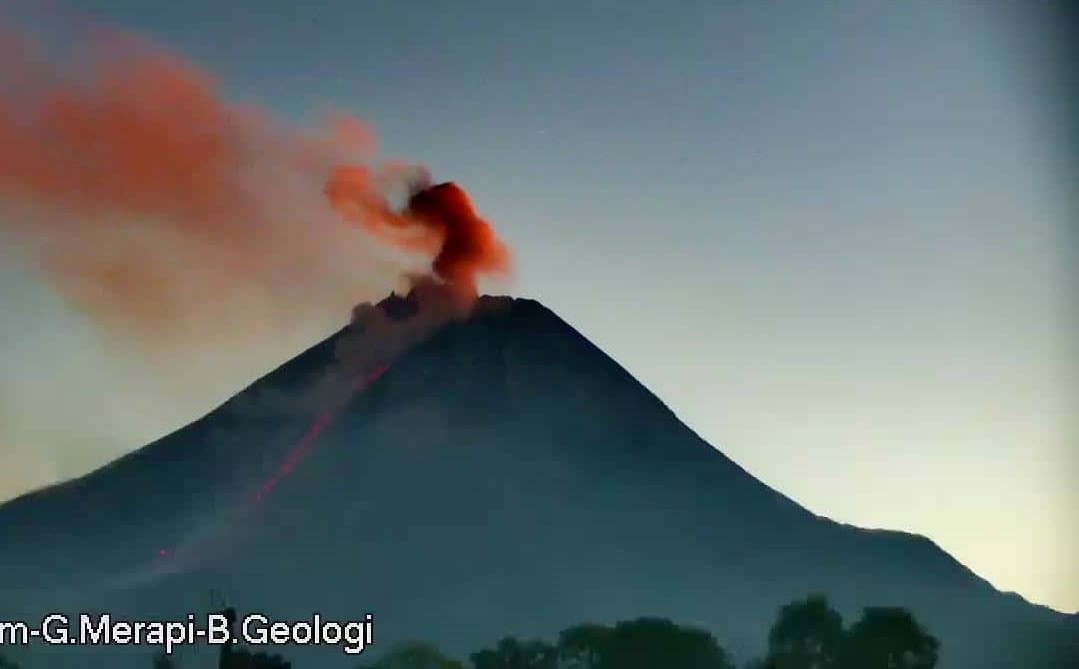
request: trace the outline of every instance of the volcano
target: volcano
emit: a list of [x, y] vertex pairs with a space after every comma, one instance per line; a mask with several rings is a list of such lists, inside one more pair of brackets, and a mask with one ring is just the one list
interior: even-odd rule
[[[942, 642], [941, 668], [1079, 667], [1079, 620], [996, 590], [923, 536], [852, 527], [816, 515], [760, 482], [700, 438], [631, 375], [543, 305], [526, 299], [481, 297], [462, 318], [448, 318], [397, 350], [384, 334], [354, 339], [375, 314], [388, 323], [408, 323], [424, 312], [406, 297], [362, 308], [351, 325], [265, 376], [209, 415], [86, 476], [20, 497], [0, 507], [0, 620], [27, 619], [49, 612], [107, 611], [117, 617], [176, 619], [209, 609], [212, 588], [240, 610], [279, 619], [358, 620], [370, 612], [376, 621], [374, 650], [399, 640], [425, 638], [460, 656], [509, 634], [548, 638], [571, 624], [656, 616], [708, 628], [741, 662], [760, 653], [778, 606], [813, 592], [825, 593], [847, 619], [874, 605], [908, 606]], [[80, 666], [149, 667], [152, 648], [47, 647], [40, 644], [3, 650], [26, 669]], [[351, 667], [358, 661], [333, 647], [275, 648], [299, 667]], [[348, 347], [382, 351], [382, 369], [342, 361]], [[208, 666], [215, 649], [180, 648], [179, 667]], [[251, 492], [276, 479], [272, 492], [253, 502]], [[369, 374], [357, 385], [342, 383], [361, 371]], [[273, 479], [286, 460], [288, 475]]]

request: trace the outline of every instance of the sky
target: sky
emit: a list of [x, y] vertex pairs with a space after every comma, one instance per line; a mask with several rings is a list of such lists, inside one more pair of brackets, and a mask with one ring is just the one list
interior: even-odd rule
[[[764, 482], [817, 513], [848, 523], [923, 533], [997, 587], [1068, 612], [1079, 610], [1077, 454], [1076, 397], [1075, 239], [1069, 236], [1064, 142], [1053, 121], [1044, 53], [1003, 6], [946, 0], [798, 2], [793, 0], [505, 2], [210, 0], [81, 0], [67, 4], [100, 19], [151, 35], [215, 74], [230, 96], [254, 100], [284, 117], [302, 120], [326, 102], [351, 111], [373, 124], [384, 152], [428, 165], [437, 177], [461, 182], [514, 250], [518, 271], [509, 293], [539, 299], [625, 366], [702, 436]], [[87, 471], [202, 415], [248, 382], [338, 328], [349, 317], [344, 303], [252, 337], [242, 346], [211, 346], [179, 367], [156, 363], [102, 338], [8, 245], [0, 246], [0, 415], [5, 463], [0, 499]]]

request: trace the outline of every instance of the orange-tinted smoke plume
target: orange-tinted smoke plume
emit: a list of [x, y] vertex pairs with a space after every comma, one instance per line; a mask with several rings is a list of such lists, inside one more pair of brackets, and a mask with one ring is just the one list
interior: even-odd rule
[[[211, 77], [176, 55], [125, 32], [95, 28], [86, 45], [64, 45], [76, 54], [69, 63], [60, 62], [0, 18], [0, 232], [14, 232], [31, 244], [51, 278], [67, 298], [106, 325], [154, 336], [215, 333], [239, 312], [235, 303], [257, 300], [274, 319], [289, 319], [289, 308], [326, 294], [345, 293], [375, 284], [384, 287], [417, 268], [383, 251], [401, 249], [428, 258], [436, 275], [474, 294], [477, 274], [507, 271], [510, 257], [488, 224], [476, 215], [463, 192], [449, 184], [416, 194], [416, 169], [367, 166], [374, 153], [374, 139], [362, 122], [343, 116], [321, 128], [303, 129], [280, 123], [258, 109], [226, 101]], [[383, 192], [404, 180], [414, 194], [412, 211], [394, 212]], [[336, 210], [388, 245], [371, 244], [351, 226], [341, 224]]]
[[345, 167], [337, 170], [327, 185], [327, 195], [344, 217], [363, 223], [381, 238], [404, 249], [434, 253], [432, 269], [438, 277], [458, 288], [465, 296], [474, 297], [477, 291], [477, 276], [487, 274], [501, 275], [510, 271], [511, 263], [509, 250], [498, 238], [489, 222], [479, 216], [466, 192], [453, 181], [431, 186], [425, 172], [416, 173], [411, 184], [411, 194], [405, 209], [400, 215], [387, 210], [383, 200], [369, 198], [369, 173], [362, 168]]
[[467, 193], [452, 181], [424, 189], [414, 194], [409, 200], [407, 213], [425, 225], [439, 231], [442, 243], [433, 263], [435, 273], [453, 285], [462, 287], [472, 293], [476, 293], [476, 275], [508, 272], [510, 265], [510, 257], [507, 249], [497, 237], [492, 226], [478, 215]]

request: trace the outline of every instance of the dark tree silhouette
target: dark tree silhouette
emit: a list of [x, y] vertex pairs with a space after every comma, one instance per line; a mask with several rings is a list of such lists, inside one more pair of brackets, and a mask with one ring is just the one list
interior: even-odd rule
[[292, 664], [280, 656], [259, 652], [254, 652], [236, 646], [236, 632], [235, 627], [238, 616], [235, 607], [227, 607], [218, 613], [225, 617], [231, 636], [230, 640], [221, 646], [218, 663], [219, 669], [292, 669]]
[[938, 662], [939, 641], [925, 630], [909, 611], [903, 608], [885, 607], [866, 608], [861, 618], [847, 632], [842, 657], [841, 669], [933, 669]]
[[833, 669], [837, 666], [844, 641], [843, 621], [841, 615], [833, 609], [824, 595], [811, 595], [804, 600], [793, 602], [782, 607], [768, 635], [768, 650], [762, 665], [765, 669]]
[[244, 648], [238, 648], [231, 651], [225, 665], [225, 669], [292, 669], [292, 664], [284, 659], [279, 655], [272, 655], [260, 652], [253, 652]]
[[600, 669], [603, 665], [604, 660], [611, 655], [611, 644], [613, 640], [613, 631], [610, 627], [596, 624], [583, 624], [565, 629], [560, 633], [558, 643], [559, 669]]
[[677, 625], [669, 620], [656, 618], [642, 618], [634, 620], [620, 622], [614, 625], [601, 669], [652, 669], [656, 667], [677, 667], [681, 669], [734, 669], [731, 660], [712, 634], [705, 630], [692, 627]]
[[235, 608], [231, 607], [227, 607], [218, 613], [225, 617], [230, 635], [229, 640], [221, 646], [219, 653], [218, 669], [231, 669], [234, 665], [233, 655], [235, 651], [235, 641], [236, 637], [235, 630], [237, 615]]
[[398, 644], [385, 651], [379, 659], [371, 663], [360, 663], [356, 669], [465, 669], [465, 665], [461, 662], [445, 655], [435, 644], [424, 641], [410, 641]]
[[[161, 652], [154, 656], [153, 663], [153, 669], [177, 669], [177, 665], [171, 656], [163, 652]], [[0, 669], [4, 668], [0, 665]]]
[[[846, 630], [841, 616], [823, 595], [812, 595], [781, 607], [768, 634], [767, 654], [746, 664], [744, 669], [936, 669], [940, 643], [906, 609], [891, 607], [866, 607], [860, 619]], [[512, 637], [504, 637], [491, 648], [482, 649], [470, 655], [471, 669], [734, 669], [733, 662], [713, 634], [701, 628], [679, 625], [665, 618], [640, 618], [607, 625], [588, 623], [563, 629], [554, 645], [540, 639], [522, 640]], [[409, 641], [392, 646], [375, 661], [358, 663], [355, 669], [467, 669], [465, 664], [444, 654], [435, 644], [424, 641]], [[219, 655], [219, 669], [292, 669], [292, 664], [278, 655], [270, 655], [226, 644]], [[177, 669], [171, 657], [162, 653], [154, 657], [154, 669]], [[223, 611], [232, 626], [237, 618], [234, 608]], [[16, 665], [0, 658], [0, 669], [19, 669]]]
[[499, 641], [494, 649], [484, 649], [472, 654], [470, 659], [474, 669], [557, 669], [557, 650], [549, 644], [541, 640], [532, 640], [522, 641], [512, 637], [506, 637]]
[[730, 659], [711, 633], [701, 629], [677, 625], [669, 620], [656, 618], [641, 618], [635, 620], [619, 622], [613, 627], [590, 624], [568, 628], [560, 634], [558, 647], [559, 669], [652, 669], [656, 667], [676, 667], [680, 669], [734, 669]]

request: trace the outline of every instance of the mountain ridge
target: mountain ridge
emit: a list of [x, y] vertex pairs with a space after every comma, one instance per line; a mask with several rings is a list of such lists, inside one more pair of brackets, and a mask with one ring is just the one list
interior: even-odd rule
[[[624, 368], [550, 310], [534, 300], [484, 297], [468, 317], [448, 323], [399, 356], [381, 379], [343, 403], [305, 459], [253, 515], [200, 543], [197, 528], [219, 522], [242, 491], [255, 488], [308, 429], [314, 405], [290, 406], [341, 364], [340, 344], [357, 327], [346, 327], [257, 380], [208, 415], [80, 479], [81, 485], [39, 491], [33, 501], [0, 505], [0, 529], [30, 547], [25, 551], [0, 549], [9, 591], [16, 582], [30, 601], [37, 584], [69, 568], [70, 554], [85, 556], [70, 583], [95, 575], [144, 574], [110, 596], [119, 608], [145, 612], [180, 606], [195, 585], [223, 583], [250, 605], [293, 614], [307, 597], [344, 610], [350, 600], [375, 602], [396, 630], [440, 627], [449, 647], [482, 634], [499, 635], [491, 616], [522, 632], [549, 632], [582, 620], [657, 613], [719, 629], [738, 654], [756, 653], [774, 606], [817, 589], [828, 593], [847, 616], [868, 604], [908, 604], [945, 638], [946, 667], [1003, 666], [1023, 654], [1005, 639], [984, 640], [966, 627], [1029, 625], [1031, 638], [1057, 640], [1076, 621], [1064, 614], [1002, 594], [925, 536], [888, 530], [863, 530], [813, 513], [760, 481], [700, 437]], [[57, 529], [75, 508], [109, 523], [93, 538], [70, 538]], [[388, 582], [331, 585], [351, 571], [353, 558]], [[155, 554], [186, 541], [197, 561], [174, 566]], [[513, 591], [534, 602], [531, 612], [515, 609]], [[268, 578], [282, 593], [261, 591]], [[323, 565], [319, 575], [303, 570], [312, 563]], [[31, 510], [52, 504], [52, 515]]]

